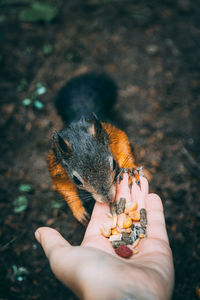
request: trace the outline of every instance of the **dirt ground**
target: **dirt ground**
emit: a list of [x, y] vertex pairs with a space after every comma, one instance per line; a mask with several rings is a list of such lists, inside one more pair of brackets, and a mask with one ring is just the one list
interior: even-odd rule
[[[49, 140], [54, 130], [62, 128], [62, 123], [54, 108], [53, 99], [65, 82], [74, 76], [91, 70], [106, 71], [113, 77], [119, 87], [119, 95], [116, 108], [120, 113], [123, 126], [135, 150], [139, 164], [145, 166], [152, 175], [150, 190], [159, 194], [162, 198], [165, 210], [167, 228], [174, 257], [176, 280], [173, 299], [200, 299], [200, 208], [199, 180], [200, 176], [200, 144], [199, 140], [200, 98], [200, 31], [199, 24], [200, 8], [198, 0], [136, 1], [104, 0], [76, 0], [60, 2], [61, 8], [56, 18], [50, 23], [37, 23], [19, 22], [18, 15], [22, 5], [1, 5], [0, 10], [0, 75], [1, 109], [0, 124], [1, 128], [0, 225], [0, 300], [27, 299], [76, 299], [73, 293], [56, 280], [40, 247], [35, 241], [33, 233], [37, 227], [45, 225], [58, 229], [62, 235], [74, 244], [79, 244], [85, 229], [73, 218], [72, 214], [62, 198], [56, 192], [51, 190], [51, 181], [47, 170], [46, 157], [49, 147]], [[37, 97], [44, 106], [24, 105], [23, 100], [33, 96], [38, 82], [47, 89], [45, 93]], [[14, 212], [14, 201], [23, 195], [28, 201], [28, 208], [19, 213]], [[21, 184], [27, 184], [32, 188], [28, 192], [20, 190]]]

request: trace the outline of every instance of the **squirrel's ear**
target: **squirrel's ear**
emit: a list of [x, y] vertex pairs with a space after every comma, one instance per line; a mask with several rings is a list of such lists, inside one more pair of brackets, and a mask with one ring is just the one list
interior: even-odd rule
[[94, 113], [93, 114], [93, 123], [91, 127], [89, 128], [89, 132], [99, 141], [105, 143], [106, 141], [106, 133], [100, 121]]
[[70, 143], [59, 134], [61, 133], [56, 133], [56, 144], [58, 148], [63, 154], [67, 155], [71, 154], [72, 150], [72, 147]]

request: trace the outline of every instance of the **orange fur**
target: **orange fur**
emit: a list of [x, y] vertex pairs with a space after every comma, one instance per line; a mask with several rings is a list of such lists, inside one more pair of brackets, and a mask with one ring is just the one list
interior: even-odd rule
[[125, 168], [136, 168], [135, 164], [134, 163], [134, 158], [131, 149], [129, 141], [127, 135], [121, 130], [117, 128], [109, 123], [102, 123], [104, 129], [109, 137], [110, 143], [110, 149], [112, 153], [114, 158], [118, 164], [120, 168], [124, 167]]

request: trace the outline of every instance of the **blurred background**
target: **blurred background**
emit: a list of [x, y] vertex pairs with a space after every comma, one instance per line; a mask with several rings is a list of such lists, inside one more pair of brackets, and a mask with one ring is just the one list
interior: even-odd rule
[[121, 0], [76, 0], [70, 1], [52, 0], [0, 0], [0, 104], [1, 150], [0, 233], [0, 300], [25, 299], [77, 299], [72, 293], [56, 280], [40, 247], [33, 238], [36, 227], [46, 225], [57, 229], [74, 245], [80, 243], [85, 229], [73, 217], [71, 212], [61, 197], [51, 189], [51, 182], [47, 168], [46, 159], [53, 130], [62, 129], [62, 123], [54, 108], [53, 101], [59, 90], [71, 77], [93, 70], [105, 71], [111, 75], [117, 83], [119, 95], [116, 108], [120, 114], [123, 128], [128, 135], [136, 153], [138, 164], [146, 167], [151, 175], [150, 190], [159, 194], [162, 198], [165, 210], [167, 228], [173, 253], [176, 273], [176, 282], [173, 299], [200, 299], [200, 238], [200, 195], [199, 190], [200, 168], [199, 126], [200, 112], [200, 26], [200, 6], [198, 0], [135, 1]]

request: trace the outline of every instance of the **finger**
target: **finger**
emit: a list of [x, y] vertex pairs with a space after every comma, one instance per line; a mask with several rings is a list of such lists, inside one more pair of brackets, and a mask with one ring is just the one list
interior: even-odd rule
[[138, 210], [145, 207], [145, 197], [147, 196], [149, 189], [149, 185], [147, 179], [144, 177], [140, 177], [140, 187], [135, 181], [134, 179], [131, 193], [132, 195], [132, 200], [137, 202], [138, 204]]
[[169, 242], [167, 233], [164, 215], [162, 202], [159, 196], [155, 194], [151, 193], [153, 194], [148, 194], [145, 199], [145, 205], [147, 213], [147, 224], [148, 222], [147, 230], [147, 237], [149, 238], [153, 238], [163, 240], [167, 242], [168, 243]]
[[110, 253], [112, 249], [108, 240], [108, 239], [103, 236], [100, 231], [102, 224], [108, 220], [108, 215], [107, 215], [110, 211], [109, 205], [107, 204], [95, 203], [95, 204], [91, 218], [84, 236], [84, 238], [81, 244], [82, 246], [98, 248], [98, 249], [102, 249], [107, 252]]
[[128, 174], [124, 173], [126, 174], [123, 174], [123, 180], [119, 181], [121, 182], [117, 184], [116, 201], [118, 202], [120, 198], [126, 198], [127, 202], [130, 201], [130, 191], [128, 183]]

